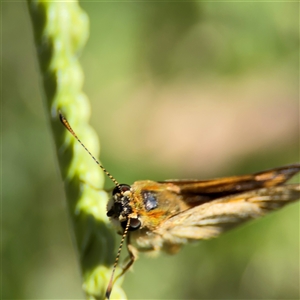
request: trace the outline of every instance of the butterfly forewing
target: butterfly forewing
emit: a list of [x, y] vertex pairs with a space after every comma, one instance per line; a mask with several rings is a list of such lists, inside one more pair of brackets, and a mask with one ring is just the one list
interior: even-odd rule
[[[300, 164], [294, 164], [277, 168], [248, 175], [236, 176], [206, 180], [168, 180], [163, 182], [171, 184], [179, 187], [181, 194], [185, 196], [186, 201], [192, 202], [190, 198], [196, 194], [200, 200], [200, 196], [207, 201], [216, 199], [230, 195], [244, 192], [266, 187], [278, 186], [283, 184], [293, 176], [300, 171]], [[194, 201], [197, 202], [197, 196]], [[202, 203], [206, 201], [202, 201]]]
[[[144, 227], [141, 231], [132, 233], [136, 246], [140, 251], [163, 250], [171, 253], [177, 251], [181, 245], [191, 240], [209, 239], [217, 236], [223, 232], [245, 222], [262, 216], [271, 211], [281, 207], [300, 198], [300, 184], [283, 185], [288, 180], [300, 170], [300, 163], [253, 174], [202, 181], [194, 180], [169, 180], [162, 182], [143, 181], [134, 183], [133, 187], [138, 187], [140, 183], [142, 188], [138, 190], [138, 194], [149, 192], [153, 194], [158, 202], [157, 208], [148, 212], [141, 211], [141, 216]], [[155, 215], [163, 215], [158, 223], [154, 223]]]

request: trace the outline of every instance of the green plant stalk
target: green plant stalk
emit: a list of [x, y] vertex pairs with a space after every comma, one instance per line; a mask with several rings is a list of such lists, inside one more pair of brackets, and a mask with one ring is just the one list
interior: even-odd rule
[[[37, 51], [45, 94], [46, 103], [45, 107], [51, 126], [55, 142], [60, 169], [64, 182], [73, 234], [81, 267], [83, 282], [83, 287], [88, 299], [104, 299], [106, 289], [111, 273], [111, 269], [115, 256], [114, 232], [110, 229], [106, 215], [106, 205], [109, 195], [103, 190], [104, 184], [104, 173], [69, 132], [61, 124], [58, 117], [59, 110], [64, 114], [79, 137], [89, 150], [97, 156], [99, 152], [99, 144], [96, 134], [88, 123], [90, 108], [86, 95], [82, 92], [83, 78], [83, 73], [78, 60], [79, 55], [88, 38], [89, 30], [89, 18], [76, 1], [69, 2], [39, 1], [28, 0], [28, 6], [32, 21]], [[120, 285], [122, 280], [118, 280], [115, 284], [111, 295], [112, 299], [127, 299]]]

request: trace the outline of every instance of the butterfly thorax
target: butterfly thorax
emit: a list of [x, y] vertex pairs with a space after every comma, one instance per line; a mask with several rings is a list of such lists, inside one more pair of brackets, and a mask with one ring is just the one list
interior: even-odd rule
[[129, 217], [130, 219], [130, 225], [129, 230], [131, 231], [139, 229], [149, 230], [153, 230], [170, 217], [188, 208], [188, 206], [183, 202], [178, 190], [171, 183], [169, 186], [156, 182], [146, 180], [148, 181], [138, 181], [131, 185], [122, 184], [116, 187], [113, 191], [111, 200], [108, 205], [108, 209], [107, 216], [109, 216], [113, 222], [118, 222], [124, 229], [127, 223]]

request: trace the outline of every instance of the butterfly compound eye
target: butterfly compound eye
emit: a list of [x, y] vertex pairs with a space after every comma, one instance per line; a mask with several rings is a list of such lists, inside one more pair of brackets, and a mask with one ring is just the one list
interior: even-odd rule
[[[141, 221], [137, 218], [130, 218], [130, 222], [129, 229], [127, 230], [132, 231], [134, 231], [140, 228], [141, 226]], [[125, 221], [121, 223], [122, 226], [125, 230], [127, 223], [127, 221]]]
[[130, 186], [126, 184], [120, 184], [120, 185], [115, 187], [113, 190], [112, 195], [123, 193], [130, 190]]

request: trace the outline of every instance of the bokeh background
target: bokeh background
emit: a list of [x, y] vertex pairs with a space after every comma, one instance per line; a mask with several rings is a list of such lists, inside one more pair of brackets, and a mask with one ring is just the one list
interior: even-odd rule
[[[154, 2], [101, 3], [81, 1], [90, 18], [90, 38], [80, 59], [86, 76], [84, 90], [91, 100], [91, 122], [98, 132], [101, 142], [101, 160], [107, 169], [121, 182], [130, 183], [140, 179], [205, 178], [243, 174], [299, 161], [299, 3], [193, 2], [182, 3]], [[30, 20], [25, 2], [2, 2], [2, 232], [2, 299], [82, 299], [80, 275], [70, 233], [63, 187], [57, 166], [53, 142], [45, 114], [41, 85]], [[293, 204], [280, 211], [248, 224], [217, 239], [187, 246], [176, 256], [162, 255], [154, 259], [143, 254], [125, 278], [124, 289], [130, 299], [299, 299], [299, 204]], [[107, 188], [113, 185], [107, 179]]]

